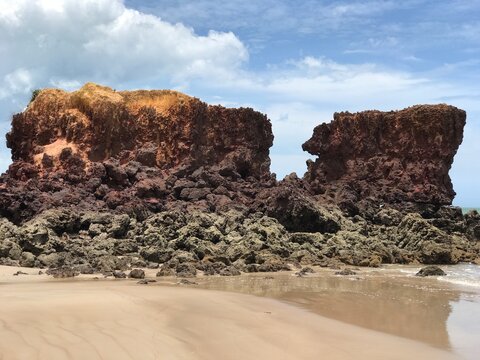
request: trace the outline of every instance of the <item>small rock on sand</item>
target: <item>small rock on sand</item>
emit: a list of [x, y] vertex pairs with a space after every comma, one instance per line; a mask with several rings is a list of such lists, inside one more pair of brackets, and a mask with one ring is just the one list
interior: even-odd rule
[[343, 270], [335, 272], [335, 275], [339, 275], [348, 276], [354, 275], [358, 274], [354, 271], [350, 269], [343, 269]]
[[13, 276], [24, 275], [29, 275], [26, 273], [21, 271], [17, 271], [17, 272], [13, 274]]
[[191, 281], [187, 279], [182, 279], [176, 284], [183, 285], [198, 285], [198, 283], [194, 281]]
[[429, 265], [431, 266], [426, 266], [416, 273], [416, 276], [424, 277], [431, 276], [445, 276], [446, 274], [440, 267], [433, 265]]
[[80, 274], [72, 268], [64, 266], [65, 267], [61, 267], [52, 269], [49, 269], [45, 272], [49, 275], [51, 275], [55, 278], [68, 278], [76, 276]]
[[307, 274], [316, 272], [311, 268], [309, 267], [305, 267], [300, 270], [300, 271], [295, 273], [296, 276], [301, 277], [305, 276]]
[[123, 279], [127, 277], [127, 276], [124, 272], [120, 271], [114, 271], [112, 274], [114, 278], [121, 279]]
[[128, 276], [130, 278], [139, 279], [143, 279], [145, 278], [145, 274], [144, 270], [138, 269], [135, 269], [131, 270]]
[[139, 281], [138, 280], [137, 284], [148, 285], [150, 283], [157, 282], [157, 280], [151, 279], [143, 279]]

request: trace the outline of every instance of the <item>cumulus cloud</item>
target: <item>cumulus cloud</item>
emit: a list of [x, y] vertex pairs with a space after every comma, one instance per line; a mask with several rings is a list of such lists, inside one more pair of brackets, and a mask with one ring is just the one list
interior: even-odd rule
[[[374, 108], [382, 110], [399, 109], [413, 104], [447, 102], [465, 109], [469, 114], [468, 134], [455, 163], [453, 174], [461, 186], [473, 188], [473, 184], [462, 180], [480, 173], [480, 167], [473, 161], [478, 151], [475, 135], [479, 132], [474, 116], [480, 116], [480, 108], [476, 96], [478, 92], [477, 60], [455, 61], [416, 72], [407, 66], [381, 66], [378, 58], [370, 57], [364, 61], [348, 62], [351, 57], [342, 57], [341, 61], [317, 55], [325, 52], [313, 45], [312, 56], [301, 56], [288, 60], [265, 56], [249, 60], [248, 46], [229, 30], [234, 30], [255, 37], [264, 31], [268, 33], [265, 40], [277, 35], [277, 41], [297, 33], [315, 35], [328, 34], [337, 42], [337, 26], [341, 25], [340, 35], [361, 33], [366, 43], [352, 44], [368, 50], [379, 49], [384, 53], [386, 47], [404, 50], [398, 33], [444, 35], [430, 26], [414, 23], [415, 29], [393, 26], [380, 40], [368, 35], [369, 27], [361, 25], [373, 17], [395, 9], [399, 6], [410, 7], [425, 0], [411, 0], [404, 2], [373, 0], [361, 3], [305, 0], [300, 7], [297, 1], [262, 0], [257, 2], [208, 0], [188, 1], [164, 0], [153, 15], [129, 8], [129, 0], [0, 0], [0, 134], [8, 130], [7, 118], [24, 107], [32, 90], [39, 87], [52, 86], [72, 90], [87, 81], [96, 81], [119, 89], [138, 88], [172, 88], [187, 92], [208, 101], [229, 106], [251, 106], [267, 114], [272, 121], [275, 139], [272, 155], [272, 168], [280, 177], [294, 170], [302, 175], [305, 169], [304, 160], [310, 156], [301, 150], [301, 144], [310, 137], [314, 125], [330, 120], [334, 111], [357, 111]], [[478, 26], [469, 21], [460, 30], [463, 39], [478, 33]], [[9, 163], [3, 141], [0, 145], [0, 170], [4, 170]], [[296, 56], [276, 48], [278, 41], [267, 50], [286, 57]], [[176, 21], [181, 21], [200, 27], [195, 30]], [[258, 21], [258, 13], [264, 14], [264, 23]], [[227, 32], [211, 31], [210, 28], [228, 30]], [[465, 0], [454, 0], [468, 5]], [[273, 64], [267, 64], [270, 59], [275, 59]]]
[[125, 83], [146, 80], [150, 82], [163, 80], [168, 85], [171, 80], [178, 82], [200, 77], [219, 77], [235, 69], [248, 59], [248, 53], [244, 45], [233, 33], [212, 31], [203, 36], [197, 35], [194, 30], [181, 24], [172, 24], [157, 17], [126, 8], [121, 0], [0, 0], [0, 55], [2, 59], [0, 67], [0, 97], [31, 91], [34, 86], [62, 86], [73, 87], [84, 81], [91, 80], [107, 83]]

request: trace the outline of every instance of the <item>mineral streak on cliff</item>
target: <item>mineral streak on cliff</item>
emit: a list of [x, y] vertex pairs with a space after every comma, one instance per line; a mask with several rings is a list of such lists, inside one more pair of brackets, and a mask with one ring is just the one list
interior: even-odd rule
[[455, 194], [448, 173], [458, 148], [462, 141], [466, 115], [464, 111], [451, 106], [442, 105], [418, 105], [399, 111], [382, 112], [378, 111], [366, 111], [352, 114], [347, 112], [335, 113], [333, 121], [319, 125], [314, 130], [312, 138], [303, 144], [303, 149], [318, 157], [315, 162], [309, 161], [305, 179], [318, 195], [320, 193], [339, 202], [354, 202], [368, 197], [390, 203], [408, 202], [438, 204], [451, 204]]
[[244, 177], [251, 176], [258, 178], [269, 173], [269, 150], [273, 140], [271, 125], [266, 116], [248, 108], [228, 109], [221, 106], [210, 106], [197, 99], [175, 91], [162, 90], [146, 91], [116, 91], [110, 88], [88, 83], [79, 90], [71, 93], [54, 89], [42, 90], [24, 112], [14, 116], [11, 131], [7, 136], [7, 146], [12, 149], [13, 160], [33, 163], [44, 171], [61, 168], [63, 158], [71, 158], [83, 170], [91, 161], [100, 162], [116, 156], [124, 163], [131, 160], [136, 160], [145, 165], [168, 169], [180, 166], [190, 166], [196, 168], [205, 165], [231, 166]]

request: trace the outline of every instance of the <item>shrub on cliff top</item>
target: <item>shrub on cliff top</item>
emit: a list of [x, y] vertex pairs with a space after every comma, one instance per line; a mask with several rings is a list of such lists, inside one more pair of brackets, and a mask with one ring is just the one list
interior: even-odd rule
[[40, 89], [36, 89], [32, 91], [31, 100], [30, 98], [30, 103], [33, 102], [38, 95], [41, 91]]

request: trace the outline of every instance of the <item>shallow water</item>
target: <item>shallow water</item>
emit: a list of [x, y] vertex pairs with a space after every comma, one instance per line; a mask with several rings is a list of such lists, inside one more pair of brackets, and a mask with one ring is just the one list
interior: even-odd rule
[[301, 278], [294, 276], [290, 273], [274, 274], [255, 274], [232, 278], [210, 277], [201, 279], [199, 287], [220, 290], [245, 293], [274, 298], [302, 307], [320, 315], [359, 326], [423, 342], [440, 348], [449, 350], [465, 359], [477, 359], [480, 352], [480, 276], [480, 267], [473, 265], [444, 266], [447, 277], [420, 278], [413, 275], [421, 268], [417, 266], [388, 266], [382, 269], [360, 269], [356, 276], [345, 277], [333, 275], [333, 271], [320, 269], [317, 273]]

